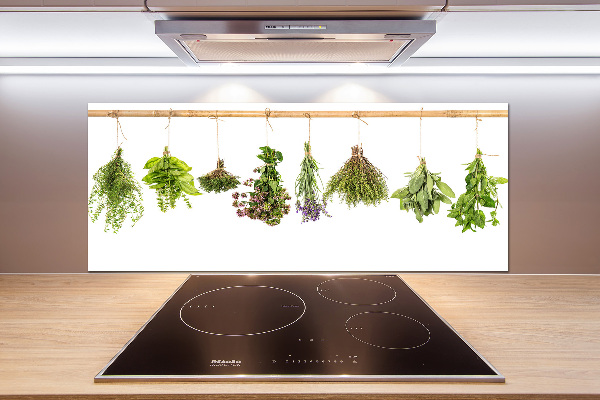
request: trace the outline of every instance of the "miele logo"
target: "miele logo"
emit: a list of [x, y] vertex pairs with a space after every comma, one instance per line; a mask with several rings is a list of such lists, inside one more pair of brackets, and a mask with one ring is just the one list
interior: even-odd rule
[[234, 360], [236, 359], [228, 360], [217, 360], [213, 359], [210, 364], [211, 367], [236, 366], [241, 366], [241, 360]]

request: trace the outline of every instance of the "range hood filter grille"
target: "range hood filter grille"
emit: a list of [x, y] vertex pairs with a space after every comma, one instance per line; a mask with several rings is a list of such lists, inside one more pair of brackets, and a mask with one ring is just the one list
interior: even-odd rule
[[409, 44], [411, 40], [376, 40], [368, 41], [309, 39], [284, 39], [278, 40], [257, 39], [244, 41], [232, 41], [190, 40], [182, 42], [197, 62], [234, 62], [301, 63], [311, 62], [320, 63], [353, 63], [357, 62], [382, 63], [389, 63]]

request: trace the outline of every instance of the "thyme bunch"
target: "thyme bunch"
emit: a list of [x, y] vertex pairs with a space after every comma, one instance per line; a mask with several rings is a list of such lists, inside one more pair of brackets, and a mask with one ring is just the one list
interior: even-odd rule
[[162, 212], [166, 212], [168, 208], [175, 209], [177, 199], [182, 198], [189, 209], [192, 205], [186, 195], [202, 195], [194, 186], [192, 175], [188, 173], [192, 168], [188, 166], [185, 162], [171, 155], [166, 145], [162, 157], [153, 157], [146, 162], [144, 169], [149, 169], [148, 173], [142, 180], [152, 188], [156, 190], [158, 207]]
[[406, 187], [396, 190], [391, 197], [400, 199], [400, 209], [408, 211], [413, 210], [416, 218], [421, 224], [423, 221], [423, 216], [439, 213], [440, 201], [448, 204], [452, 203], [449, 197], [454, 198], [455, 194], [449, 186], [440, 180], [440, 173], [432, 173], [428, 171], [424, 158], [422, 158], [418, 167], [413, 173], [408, 172], [404, 175], [410, 177], [409, 183]]
[[112, 159], [98, 170], [93, 176], [94, 184], [88, 203], [89, 212], [92, 222], [96, 222], [103, 210], [106, 210], [105, 225], [104, 232], [111, 230], [115, 233], [119, 231], [128, 215], [132, 218], [133, 225], [142, 217], [144, 209], [142, 203], [142, 193], [140, 184], [136, 181], [131, 170], [131, 165], [122, 159], [122, 148], [118, 147]]
[[333, 175], [327, 185], [325, 193], [323, 195], [324, 199], [331, 199], [334, 193], [338, 194], [341, 200], [347, 204], [349, 208], [352, 206], [356, 207], [361, 202], [367, 205], [378, 205], [383, 200], [387, 200], [388, 196], [388, 188], [386, 183], [386, 179], [382, 172], [364, 157], [362, 147], [357, 146], [352, 146], [352, 155], [345, 163], [340, 170]]
[[290, 210], [290, 206], [285, 202], [291, 198], [286, 189], [282, 185], [281, 177], [275, 167], [283, 160], [282, 152], [274, 150], [268, 146], [260, 147], [261, 153], [256, 156], [265, 163], [261, 166], [256, 168], [252, 171], [261, 174], [257, 180], [251, 179], [246, 180], [243, 185], [253, 187], [253, 191], [240, 193], [235, 191], [232, 195], [234, 200], [232, 205], [237, 208], [236, 212], [239, 217], [247, 217], [265, 222], [267, 225], [274, 226], [279, 224], [283, 216], [288, 214]]
[[302, 223], [310, 221], [317, 221], [322, 214], [328, 217], [331, 217], [326, 210], [326, 201], [319, 198], [320, 189], [317, 180], [320, 177], [318, 173], [318, 164], [311, 154], [311, 147], [309, 142], [305, 142], [304, 145], [305, 156], [302, 161], [300, 173], [296, 179], [295, 190], [295, 194], [297, 198], [296, 207], [296, 212], [302, 212]]
[[205, 191], [218, 193], [227, 191], [238, 187], [240, 183], [239, 176], [235, 176], [224, 169], [224, 162], [222, 159], [218, 159], [217, 168], [209, 173], [197, 178], [200, 186]]
[[[477, 148], [476, 158], [470, 163], [466, 164], [468, 173], [465, 178], [466, 186], [466, 192], [460, 195], [456, 203], [452, 204], [448, 217], [456, 219], [456, 226], [462, 226], [462, 232], [469, 230], [475, 232], [477, 227], [483, 229], [487, 222], [491, 222], [492, 226], [496, 226], [500, 223], [497, 217], [497, 209], [500, 204], [498, 199], [497, 188], [497, 184], [504, 184], [508, 182], [507, 178], [488, 176], [486, 168], [481, 158], [482, 154], [481, 150]], [[480, 207], [494, 208], [490, 213], [490, 219], [486, 220], [485, 212]]]

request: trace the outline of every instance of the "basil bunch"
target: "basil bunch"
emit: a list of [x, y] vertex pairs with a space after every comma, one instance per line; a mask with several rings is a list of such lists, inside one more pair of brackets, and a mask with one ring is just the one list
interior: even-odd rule
[[383, 200], [387, 200], [388, 196], [388, 190], [385, 177], [379, 169], [369, 162], [367, 158], [363, 156], [363, 149], [357, 145], [352, 147], [352, 153], [351, 158], [347, 160], [340, 170], [333, 175], [327, 185], [324, 195], [324, 199], [331, 199], [334, 193], [338, 194], [341, 200], [345, 202], [349, 209], [351, 205], [355, 207], [361, 202], [367, 205], [378, 205]]
[[286, 204], [286, 201], [292, 199], [285, 188], [281, 185], [281, 177], [276, 169], [276, 165], [282, 161], [283, 157], [281, 152], [266, 146], [259, 148], [263, 153], [256, 156], [266, 164], [256, 168], [253, 171], [261, 174], [259, 180], [249, 179], [243, 183], [246, 186], [253, 187], [254, 191], [247, 193], [242, 193], [236, 192], [232, 194], [234, 201], [232, 205], [238, 209], [236, 212], [239, 217], [247, 217], [260, 220], [271, 226], [278, 225], [284, 215], [288, 214], [290, 210], [290, 205]]
[[175, 157], [171, 157], [167, 145], [164, 150], [163, 157], [153, 157], [146, 162], [144, 169], [149, 169], [148, 173], [142, 180], [152, 188], [156, 190], [158, 206], [162, 212], [166, 212], [169, 208], [174, 209], [179, 198], [183, 199], [189, 209], [191, 205], [186, 195], [202, 195], [194, 186], [192, 175], [188, 173], [192, 168], [188, 166], [185, 162]]
[[207, 192], [213, 192], [218, 193], [234, 189], [240, 184], [239, 177], [232, 174], [225, 170], [224, 166], [224, 162], [222, 159], [218, 159], [217, 168], [209, 173], [197, 178], [199, 182], [200, 187]]
[[[420, 164], [413, 173], [408, 172], [404, 174], [410, 177], [409, 183], [406, 187], [396, 190], [391, 197], [400, 199], [400, 209], [408, 211], [413, 210], [419, 223], [423, 223], [423, 216], [439, 213], [440, 201], [450, 205], [452, 202], [449, 197], [454, 198], [455, 194], [449, 186], [440, 180], [440, 173], [433, 173], [429, 172], [426, 166], [424, 157]], [[437, 186], [437, 190], [434, 186]]]
[[[469, 230], [475, 232], [477, 227], [484, 229], [486, 222], [491, 222], [492, 226], [496, 226], [500, 223], [497, 217], [497, 209], [500, 204], [498, 199], [497, 188], [497, 184], [504, 184], [508, 182], [507, 178], [488, 176], [485, 166], [481, 158], [482, 152], [478, 147], [475, 159], [470, 164], [462, 164], [467, 166], [466, 170], [469, 172], [465, 178], [466, 186], [466, 192], [460, 195], [456, 203], [452, 205], [448, 217], [456, 219], [456, 226], [463, 226], [462, 232]], [[494, 210], [490, 212], [490, 219], [486, 221], [485, 213], [479, 207], [493, 208]]]
[[302, 161], [300, 173], [296, 179], [295, 190], [295, 194], [297, 198], [296, 207], [297, 213], [302, 212], [302, 223], [310, 221], [317, 221], [321, 214], [331, 217], [326, 210], [326, 201], [319, 198], [320, 189], [317, 180], [320, 177], [318, 173], [318, 164], [311, 154], [310, 142], [305, 142], [304, 145], [305, 156]]
[[[93, 177], [95, 182], [88, 202], [89, 212], [92, 222], [96, 222], [103, 210], [106, 209], [105, 227], [104, 232], [112, 229], [114, 233], [118, 232], [128, 215], [130, 215], [134, 226], [142, 216], [144, 209], [142, 203], [142, 193], [140, 185], [135, 179], [131, 170], [131, 165], [122, 159], [122, 149], [118, 147], [112, 159], [95, 173]], [[94, 203], [97, 203], [96, 209], [94, 211]]]

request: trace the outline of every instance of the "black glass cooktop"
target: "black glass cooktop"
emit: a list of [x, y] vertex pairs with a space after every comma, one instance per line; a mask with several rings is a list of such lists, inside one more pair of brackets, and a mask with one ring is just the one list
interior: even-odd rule
[[95, 378], [95, 382], [136, 380], [141, 381], [269, 380], [342, 381], [464, 381], [504, 382], [504, 377], [463, 339], [397, 275], [261, 275], [191, 275]]

